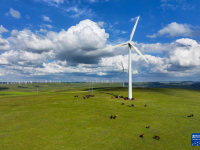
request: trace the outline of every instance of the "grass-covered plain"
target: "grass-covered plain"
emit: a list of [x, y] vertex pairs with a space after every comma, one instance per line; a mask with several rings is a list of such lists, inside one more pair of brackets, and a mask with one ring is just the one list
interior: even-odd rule
[[[134, 101], [126, 101], [122, 99], [111, 98], [112, 95], [121, 95], [128, 96], [127, 88], [120, 88], [113, 84], [105, 84], [93, 85], [97, 88], [94, 92], [95, 97], [85, 99], [81, 98], [87, 94], [87, 84], [34, 84], [32, 85], [24, 85], [20, 87], [17, 85], [5, 85], [0, 86], [0, 149], [12, 150], [15, 149], [51, 149], [53, 150], [58, 149], [77, 150], [81, 149], [90, 150], [98, 149], [109, 150], [128, 150], [132, 149], [163, 150], [167, 149], [174, 150], [182, 150], [197, 149], [200, 147], [191, 147], [191, 133], [200, 133], [200, 91], [198, 90], [155, 88], [150, 88], [144, 89], [134, 88], [133, 93]], [[116, 119], [110, 119], [110, 115], [118, 115]], [[152, 139], [156, 135], [160, 136], [160, 140]], [[139, 137], [143, 132], [145, 136], [143, 139]], [[194, 114], [194, 117], [186, 117], [191, 114]], [[36, 88], [39, 88], [39, 94], [37, 94]], [[136, 107], [126, 107], [132, 104]], [[120, 104], [125, 102], [125, 106]], [[149, 129], [145, 128], [150, 125]], [[146, 103], [147, 107], [143, 107]], [[80, 97], [73, 97], [77, 95]]]

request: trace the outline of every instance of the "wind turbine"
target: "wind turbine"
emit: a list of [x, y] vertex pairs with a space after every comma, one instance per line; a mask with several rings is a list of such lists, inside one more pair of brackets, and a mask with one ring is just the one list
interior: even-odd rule
[[123, 63], [121, 61], [122, 67], [123, 69], [118, 73], [119, 75], [122, 71], [123, 73], [123, 88], [124, 86], [124, 70], [126, 70], [128, 69], [124, 69]]
[[149, 63], [137, 48], [131, 43], [136, 27], [140, 16], [138, 16], [135, 24], [133, 28], [132, 32], [130, 36], [130, 40], [128, 42], [113, 46], [105, 48], [104, 47], [104, 51], [106, 49], [111, 49], [123, 46], [128, 45], [129, 51], [128, 63], [129, 77], [129, 83], [128, 94], [128, 98], [131, 99], [132, 99], [132, 68], [131, 64], [132, 66], [131, 61], [131, 48], [132, 48], [148, 63]]

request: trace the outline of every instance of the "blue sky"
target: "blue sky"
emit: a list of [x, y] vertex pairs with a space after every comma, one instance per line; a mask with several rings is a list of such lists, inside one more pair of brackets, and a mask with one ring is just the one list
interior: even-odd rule
[[[200, 66], [200, 21], [199, 17], [200, 13], [199, 7], [200, 1], [194, 0], [156, 0], [152, 1], [146, 0], [135, 1], [131, 0], [0, 0], [0, 81], [42, 81], [46, 80], [59, 81], [86, 81], [90, 80], [99, 81], [105, 80], [114, 81], [122, 81], [122, 74], [118, 75], [118, 72], [122, 70], [121, 61], [127, 69], [128, 67], [128, 52], [127, 47], [123, 47], [109, 50], [102, 50], [106, 47], [128, 41], [137, 16], [141, 15], [132, 42], [144, 55], [151, 64], [147, 64], [139, 55], [133, 51], [132, 60], [133, 81], [181, 81], [186, 80], [199, 81]], [[125, 80], [128, 81], [127, 73], [125, 73]]]

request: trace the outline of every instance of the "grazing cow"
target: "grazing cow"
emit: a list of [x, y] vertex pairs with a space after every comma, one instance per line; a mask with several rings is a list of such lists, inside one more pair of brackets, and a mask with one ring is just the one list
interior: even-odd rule
[[187, 117], [193, 117], [193, 114], [191, 114]]
[[159, 136], [155, 136], [152, 138], [159, 140], [161, 138]]
[[143, 134], [139, 136], [142, 138], [144, 138], [145, 134], [144, 136], [144, 132]]
[[150, 128], [150, 126], [145, 127], [148, 128]]
[[110, 119], [112, 119], [114, 117], [111, 115]]
[[128, 100], [128, 98], [126, 97], [124, 97], [124, 100]]
[[134, 104], [131, 104], [132, 107], [134, 107]]
[[117, 115], [116, 115], [112, 118], [115, 119], [116, 119]]
[[115, 96], [115, 98], [118, 98], [118, 96]]
[[146, 107], [148, 105], [143, 106]]
[[123, 105], [124, 105], [124, 103], [120, 104]]

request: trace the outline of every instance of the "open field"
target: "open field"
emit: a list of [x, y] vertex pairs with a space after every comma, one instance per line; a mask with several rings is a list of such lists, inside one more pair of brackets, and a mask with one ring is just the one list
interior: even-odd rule
[[[134, 88], [133, 93], [134, 101], [128, 101], [118, 98], [111, 98], [111, 96], [116, 95], [128, 96], [127, 88], [120, 88], [115, 84], [101, 84], [95, 85], [94, 97], [83, 99], [88, 93], [87, 89], [88, 85], [86, 84], [46, 84], [23, 85], [21, 88], [16, 85], [6, 85], [0, 86], [0, 149], [12, 150], [15, 149], [51, 149], [53, 150], [58, 149], [77, 150], [81, 149], [88, 150], [100, 149], [107, 150], [142, 149], [153, 150], [184, 150], [197, 149], [200, 147], [191, 147], [191, 133], [200, 133], [200, 90], [153, 88], [144, 89]], [[116, 119], [110, 119], [110, 115], [118, 115]], [[160, 140], [152, 139], [156, 135], [160, 136]], [[142, 133], [146, 134], [144, 138], [139, 137]], [[194, 114], [194, 117], [186, 117], [191, 114]], [[136, 107], [126, 107], [132, 104]], [[37, 94], [37, 87], [39, 90], [39, 94]], [[120, 104], [125, 102], [125, 106]], [[150, 125], [149, 129], [145, 128]], [[143, 107], [146, 103], [147, 107]], [[73, 97], [77, 95], [80, 97]]]

